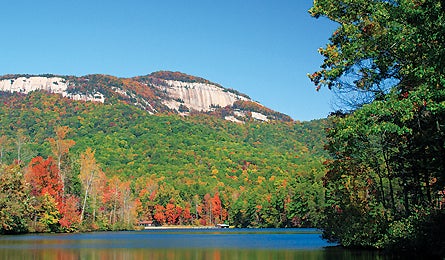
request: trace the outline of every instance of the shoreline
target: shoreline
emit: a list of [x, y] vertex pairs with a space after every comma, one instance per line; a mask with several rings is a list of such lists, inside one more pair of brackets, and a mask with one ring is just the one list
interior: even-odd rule
[[[171, 226], [150, 226], [141, 228], [140, 230], [158, 230], [175, 229], [222, 229], [221, 227], [215, 226], [191, 226], [177, 225], [173, 225]], [[231, 226], [230, 228], [232, 228]]]

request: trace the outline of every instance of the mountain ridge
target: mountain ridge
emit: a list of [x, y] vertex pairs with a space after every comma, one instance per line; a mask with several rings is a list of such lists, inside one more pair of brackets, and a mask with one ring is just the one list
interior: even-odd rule
[[258, 102], [254, 101], [247, 95], [233, 89], [227, 88], [203, 78], [190, 75], [181, 72], [163, 71], [158, 71], [147, 75], [128, 78], [121, 78], [109, 75], [99, 74], [91, 74], [83, 76], [74, 76], [47, 74], [38, 75], [20, 74], [11, 74], [0, 76], [0, 91], [28, 93], [32, 91], [40, 90], [61, 95], [75, 100], [92, 101], [104, 103], [113, 103], [119, 101], [139, 107], [151, 114], [164, 113], [175, 113], [185, 116], [198, 113], [210, 114], [231, 121], [241, 123], [252, 120], [261, 121], [279, 120], [284, 121], [294, 121], [289, 116], [266, 107]]

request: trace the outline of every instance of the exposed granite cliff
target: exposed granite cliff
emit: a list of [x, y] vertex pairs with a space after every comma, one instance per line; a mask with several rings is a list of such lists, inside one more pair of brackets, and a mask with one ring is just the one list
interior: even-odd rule
[[[0, 91], [9, 92], [17, 92], [26, 94], [32, 91], [44, 91], [61, 95], [75, 100], [92, 101], [106, 103], [117, 99], [139, 107], [150, 113], [156, 113], [166, 111], [174, 111], [182, 115], [187, 115], [193, 112], [216, 113], [227, 120], [241, 122], [251, 119], [265, 121], [272, 119], [277, 119], [277, 115], [282, 114], [271, 110], [252, 100], [246, 95], [232, 89], [228, 89], [204, 79], [177, 72], [158, 72], [144, 76], [129, 78], [120, 78], [104, 75], [89, 75], [80, 77], [45, 75], [36, 76], [32, 75], [6, 75], [0, 77]], [[239, 102], [248, 102], [243, 106], [238, 106]]]
[[156, 86], [162, 90], [166, 91], [173, 100], [166, 100], [164, 104], [173, 109], [178, 109], [181, 103], [191, 109], [199, 111], [209, 111], [213, 108], [218, 107], [224, 107], [233, 105], [235, 101], [240, 100], [248, 100], [248, 99], [230, 92], [223, 88], [216, 85], [206, 83], [186, 82], [166, 80], [167, 86]]
[[0, 91], [11, 92], [18, 92], [26, 94], [32, 91], [36, 91], [40, 90], [49, 92], [50, 93], [54, 93], [61, 94], [66, 97], [76, 100], [94, 101], [99, 102], [104, 102], [104, 97], [102, 93], [95, 93], [75, 94], [67, 92], [69, 83], [66, 79], [59, 77], [52, 77], [34, 76], [29, 77], [20, 77], [0, 80]]

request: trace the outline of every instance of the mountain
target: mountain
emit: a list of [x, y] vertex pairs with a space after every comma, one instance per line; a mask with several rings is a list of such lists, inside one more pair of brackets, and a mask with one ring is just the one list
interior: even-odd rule
[[177, 113], [185, 116], [198, 113], [205, 113], [214, 115], [230, 121], [239, 122], [245, 122], [251, 120], [267, 121], [271, 120], [292, 121], [291, 117], [272, 110], [254, 101], [250, 97], [235, 90], [227, 88], [199, 77], [191, 76], [180, 72], [160, 71], [148, 75], [129, 78], [120, 78], [112, 76], [95, 74], [78, 77], [74, 76], [46, 75], [7, 75], [0, 77], [0, 91], [27, 93], [37, 90], [60, 94], [65, 97], [77, 100], [91, 101], [111, 104], [120, 101], [139, 107], [151, 114], [162, 113]]
[[[85, 230], [131, 229], [140, 221], [153, 221], [159, 224], [212, 225], [225, 222], [238, 227], [311, 227], [318, 225], [324, 200], [323, 177], [326, 171], [322, 163], [326, 160], [324, 129], [329, 125], [328, 119], [303, 122], [281, 119], [279, 113], [271, 111], [241, 94], [205, 80], [180, 73], [158, 72], [146, 76], [124, 79], [101, 75], [90, 75], [82, 77], [45, 75], [36, 76], [12, 75], [0, 77], [0, 160], [0, 234], [20, 232], [59, 232]], [[268, 117], [267, 123], [252, 116], [255, 111]], [[226, 120], [232, 114], [241, 123]], [[180, 105], [189, 107], [190, 112], [181, 112]], [[205, 95], [212, 92], [219, 93], [210, 97]], [[13, 218], [1, 217], [15, 214]]]

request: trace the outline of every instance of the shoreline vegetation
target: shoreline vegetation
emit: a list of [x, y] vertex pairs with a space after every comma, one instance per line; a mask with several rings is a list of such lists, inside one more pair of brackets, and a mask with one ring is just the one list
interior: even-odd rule
[[182, 225], [165, 225], [163, 226], [145, 226], [147, 227], [142, 226], [138, 226], [135, 230], [152, 230], [161, 229], [159, 230], [166, 229], [226, 229], [230, 228], [231, 229], [235, 228], [235, 226], [231, 226], [223, 227], [217, 225], [211, 226], [202, 226]]
[[154, 230], [161, 229], [159, 230], [166, 229], [220, 229], [219, 227], [213, 226], [187, 226], [179, 225], [177, 226], [158, 226], [146, 227], [135, 229], [138, 230]]

